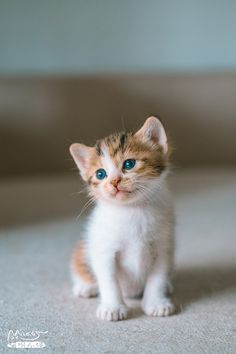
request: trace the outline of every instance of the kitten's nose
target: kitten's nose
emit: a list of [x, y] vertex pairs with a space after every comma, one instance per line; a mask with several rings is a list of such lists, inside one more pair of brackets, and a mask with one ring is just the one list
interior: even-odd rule
[[121, 179], [119, 176], [118, 178], [112, 179], [110, 183], [114, 186], [113, 187], [117, 188], [118, 185], [121, 180]]

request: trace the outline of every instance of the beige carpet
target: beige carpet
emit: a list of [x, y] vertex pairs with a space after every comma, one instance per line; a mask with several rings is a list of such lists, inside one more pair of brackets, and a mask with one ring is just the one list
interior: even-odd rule
[[[82, 216], [76, 222], [76, 215], [80, 212], [83, 201], [82, 194], [73, 194], [80, 189], [78, 177], [56, 177], [2, 182], [0, 189], [1, 210], [0, 249], [0, 352], [22, 352], [6, 346], [15, 340], [6, 341], [9, 331], [44, 331], [38, 341], [46, 343], [42, 353], [179, 353], [224, 353], [236, 353], [236, 170], [217, 169], [213, 170], [176, 171], [176, 175], [171, 179], [175, 195], [178, 221], [177, 230], [177, 252], [175, 284], [175, 297], [181, 305], [182, 312], [169, 318], [149, 318], [140, 312], [138, 300], [129, 302], [133, 309], [130, 318], [126, 321], [115, 323], [106, 323], [98, 321], [94, 314], [98, 299], [90, 300], [74, 299], [71, 294], [68, 266], [69, 257], [74, 244], [82, 232], [84, 217]], [[35, 349], [28, 349], [28, 353], [35, 353]]]

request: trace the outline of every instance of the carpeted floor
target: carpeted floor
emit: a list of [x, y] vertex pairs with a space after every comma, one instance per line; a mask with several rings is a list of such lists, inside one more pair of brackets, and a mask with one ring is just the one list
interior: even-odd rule
[[[0, 189], [1, 210], [0, 241], [0, 353], [22, 352], [6, 346], [18, 340], [7, 337], [10, 330], [19, 330], [24, 338], [27, 331], [44, 331], [38, 341], [46, 343], [41, 353], [178, 353], [198, 353], [231, 354], [236, 353], [236, 170], [213, 170], [178, 171], [171, 181], [175, 192], [178, 223], [177, 228], [177, 252], [175, 282], [175, 297], [181, 305], [181, 313], [168, 318], [149, 318], [140, 311], [138, 300], [130, 301], [132, 312], [128, 320], [115, 323], [100, 322], [94, 317], [98, 299], [88, 300], [72, 298], [69, 277], [68, 264], [72, 248], [82, 231], [84, 219], [83, 215], [76, 222], [76, 216], [80, 211], [85, 198], [82, 194], [73, 193], [80, 189], [78, 177], [56, 177], [2, 182]], [[36, 349], [27, 349], [28, 353], [34, 353]]]

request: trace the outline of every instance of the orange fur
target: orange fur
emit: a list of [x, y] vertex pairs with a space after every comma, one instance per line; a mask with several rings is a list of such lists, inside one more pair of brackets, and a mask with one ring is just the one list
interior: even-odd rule
[[97, 169], [102, 167], [101, 157], [104, 149], [108, 150], [109, 154], [117, 167], [122, 168], [123, 161], [128, 158], [133, 158], [142, 161], [142, 166], [135, 172], [144, 174], [147, 178], [151, 178], [160, 174], [167, 166], [169, 154], [165, 155], [160, 147], [142, 141], [133, 133], [118, 133], [116, 134], [112, 134], [102, 140], [98, 140], [91, 155], [90, 156], [89, 167], [87, 171], [86, 179], [92, 186], [96, 187], [100, 183], [94, 176], [94, 174]]
[[89, 268], [86, 260], [85, 249], [85, 245], [84, 241], [80, 241], [78, 246], [75, 249], [72, 256], [72, 262], [71, 260], [72, 267], [75, 273], [77, 273], [80, 277], [82, 279], [87, 283], [94, 283], [94, 279]]

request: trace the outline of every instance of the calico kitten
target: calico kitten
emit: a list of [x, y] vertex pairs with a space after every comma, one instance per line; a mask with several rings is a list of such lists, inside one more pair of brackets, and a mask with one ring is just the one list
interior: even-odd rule
[[101, 298], [101, 302], [97, 310], [97, 317], [104, 320], [116, 321], [127, 318], [128, 310], [123, 298], [142, 295], [142, 309], [149, 316], [170, 316], [176, 308], [167, 294], [171, 288], [170, 279], [174, 256], [174, 214], [170, 196], [166, 184], [169, 154], [166, 133], [160, 121], [154, 117], [149, 117], [138, 132], [113, 134], [97, 142], [93, 148], [78, 143], [70, 145], [70, 151], [83, 179], [87, 182], [89, 193], [94, 199], [96, 204], [88, 222], [86, 235], [75, 250], [72, 259], [71, 266], [74, 287], [73, 291], [76, 296], [87, 297], [95, 296], [99, 293]]

